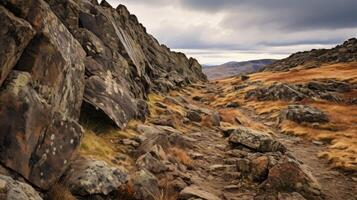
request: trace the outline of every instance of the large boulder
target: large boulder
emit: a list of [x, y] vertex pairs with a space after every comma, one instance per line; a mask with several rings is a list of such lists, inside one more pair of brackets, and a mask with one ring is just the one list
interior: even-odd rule
[[229, 142], [234, 145], [240, 145], [256, 151], [263, 152], [273, 152], [277, 151], [284, 152], [286, 151], [286, 149], [281, 143], [274, 139], [270, 136], [262, 132], [254, 130], [249, 128], [244, 127], [241, 127], [231, 130], [229, 138]]
[[56, 182], [66, 169], [79, 144], [83, 129], [77, 122], [83, 98], [84, 88], [84, 63], [85, 53], [81, 46], [67, 29], [51, 10], [47, 3], [42, 0], [22, 1], [13, 0], [0, 2], [8, 9], [28, 22], [37, 33], [23, 52], [15, 67], [17, 71], [13, 71], [1, 88], [0, 97], [0, 141], [1, 145], [0, 154], [0, 161], [7, 167], [20, 174], [34, 185], [42, 189], [47, 189]]
[[42, 200], [41, 196], [29, 185], [25, 183], [17, 181], [8, 176], [0, 175], [0, 199], [5, 200]]
[[127, 183], [128, 180], [127, 173], [117, 168], [109, 166], [106, 162], [102, 161], [87, 159], [79, 159], [72, 163], [71, 167], [68, 171], [65, 176], [65, 181], [68, 186], [73, 194], [78, 195], [83, 197], [87, 197], [93, 195], [101, 195], [105, 196], [117, 191], [117, 189]]
[[279, 162], [279, 163], [272, 167], [269, 171], [268, 176], [266, 180], [263, 184], [266, 188], [273, 189], [280, 191], [295, 191], [300, 193], [308, 199], [312, 199], [316, 198], [321, 195], [321, 187], [314, 177], [311, 174], [305, 167], [301, 165], [295, 159], [284, 156]]
[[2, 6], [0, 4], [0, 28], [1, 26], [0, 35], [0, 41], [1, 39], [0, 48], [0, 87], [4, 81], [11, 70], [15, 65], [20, 57], [23, 51], [33, 37], [35, 32], [29, 23], [24, 20], [19, 18], [15, 16], [10, 12]]
[[29, 73], [15, 71], [10, 74], [8, 79], [2, 88], [0, 95], [0, 154], [0, 160], [4, 165], [22, 175], [38, 187], [47, 188], [59, 178], [68, 165], [70, 160], [78, 145], [83, 130], [79, 124], [61, 113], [57, 112], [52, 113], [51, 108], [32, 87], [33, 81]]

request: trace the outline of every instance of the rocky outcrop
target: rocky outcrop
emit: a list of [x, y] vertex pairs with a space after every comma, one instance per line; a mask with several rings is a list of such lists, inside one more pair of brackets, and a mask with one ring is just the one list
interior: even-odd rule
[[287, 109], [282, 112], [283, 113], [283, 117], [289, 120], [299, 123], [307, 122], [308, 123], [325, 123], [329, 122], [329, 119], [327, 115], [323, 112], [314, 107], [303, 105], [289, 105]]
[[337, 103], [343, 102], [348, 103], [351, 99], [344, 99], [341, 94], [352, 91], [352, 89], [356, 87], [355, 84], [344, 81], [338, 81], [331, 79], [326, 79], [328, 80], [312, 81], [307, 83], [301, 84], [278, 83], [274, 83], [268, 86], [260, 86], [247, 92], [244, 99], [256, 99], [259, 101], [280, 100], [289, 101], [301, 101], [305, 99], [312, 99], [314, 100], [319, 99]]
[[36, 32], [36, 36], [31, 41], [20, 57], [13, 71], [2, 86], [0, 94], [1, 138], [2, 148], [0, 154], [1, 162], [7, 167], [17, 172], [37, 186], [46, 189], [62, 175], [79, 143], [82, 132], [82, 128], [77, 122], [83, 97], [84, 81], [84, 61], [85, 53], [82, 48], [45, 2], [41, 0], [34, 0], [27, 5], [21, 1], [5, 1], [4, 5], [10, 10], [28, 22]]
[[237, 128], [239, 129], [228, 130], [229, 134], [229, 143], [234, 144], [233, 149], [243, 149], [241, 150], [234, 150], [229, 153], [235, 158], [234, 161], [239, 172], [241, 172], [243, 176], [253, 181], [261, 183], [262, 188], [269, 190], [288, 192], [293, 191], [298, 192], [308, 199], [319, 199], [321, 194], [321, 188], [319, 184], [307, 169], [302, 165], [290, 154], [285, 152], [288, 150], [279, 142], [264, 133], [245, 128]]
[[264, 71], [286, 71], [298, 66], [303, 66], [307, 68], [313, 67], [317, 67], [327, 63], [333, 63], [350, 62], [357, 61], [357, 38], [351, 38], [343, 43], [342, 45], [339, 45], [334, 48], [330, 49], [314, 49], [310, 51], [300, 52], [293, 54], [287, 58], [277, 61], [272, 64], [265, 67]]
[[46, 190], [60, 178], [69, 165], [79, 145], [83, 130], [78, 120], [100, 119], [105, 123], [124, 129], [130, 119], [137, 118], [143, 121], [148, 114], [148, 106], [145, 101], [148, 92], [155, 90], [163, 92], [198, 81], [205, 81], [206, 78], [201, 71], [201, 66], [194, 58], [189, 59], [182, 53], [173, 52], [147, 33], [143, 25], [121, 5], [116, 10], [104, 1], [99, 5], [96, 1], [84, 0], [75, 1], [71, 0], [0, 0], [0, 24], [2, 28], [0, 34], [0, 164], [17, 173], [38, 188]]
[[145, 28], [140, 24], [135, 16], [130, 14], [124, 5], [119, 5], [116, 9], [111, 8], [109, 4], [103, 1], [101, 6], [89, 2], [84, 0], [76, 1], [60, 1], [48, 0], [53, 10], [82, 45], [87, 54], [86, 68], [87, 76], [85, 94], [85, 101], [92, 106], [104, 112], [119, 127], [125, 127], [127, 122], [131, 119], [137, 116], [140, 111], [137, 105], [137, 99], [145, 98], [148, 91], [152, 90], [167, 91], [194, 81], [204, 80], [206, 79], [201, 71], [201, 67], [195, 59], [187, 59], [184, 54], [170, 51], [167, 47], [159, 44], [157, 40], [147, 33]]

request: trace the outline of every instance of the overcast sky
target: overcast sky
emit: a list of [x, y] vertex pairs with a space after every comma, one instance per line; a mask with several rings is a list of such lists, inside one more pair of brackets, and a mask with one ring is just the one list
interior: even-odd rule
[[136, 15], [146, 28], [153, 35], [162, 43], [167, 45], [171, 48], [185, 53], [189, 56], [195, 57], [203, 64], [215, 64], [233, 61], [240, 61], [265, 58], [283, 58], [294, 52], [316, 48], [329, 48], [349, 38], [357, 36], [357, 0], [107, 0], [115, 7], [119, 4], [125, 4], [130, 12]]

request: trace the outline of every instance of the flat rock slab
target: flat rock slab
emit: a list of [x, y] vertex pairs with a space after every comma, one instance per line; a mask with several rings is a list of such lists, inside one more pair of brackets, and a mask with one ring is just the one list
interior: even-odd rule
[[204, 190], [197, 186], [193, 185], [185, 188], [180, 192], [179, 199], [183, 200], [187, 200], [193, 198], [197, 198], [205, 200], [220, 200], [222, 199], [217, 196]]

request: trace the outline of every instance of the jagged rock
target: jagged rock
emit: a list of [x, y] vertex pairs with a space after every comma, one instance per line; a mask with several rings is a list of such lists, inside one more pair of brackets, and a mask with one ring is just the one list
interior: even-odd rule
[[[187, 59], [184, 54], [173, 52], [163, 45], [161, 45], [150, 35], [146, 33], [146, 29], [140, 24], [135, 16], [130, 14], [124, 5], [120, 5], [115, 9], [111, 7], [108, 3], [102, 2], [100, 7], [97, 3], [90, 2], [85, 0], [73, 1], [63, 1], [47, 0], [54, 11], [81, 44], [88, 54], [91, 61], [86, 64], [88, 79], [86, 85], [85, 100], [95, 108], [99, 109], [107, 115], [109, 119], [113, 120], [116, 126], [124, 128], [128, 121], [134, 117], [138, 117], [143, 120], [142, 114], [140, 114], [140, 104], [136, 105], [136, 100], [145, 99], [149, 90], [158, 90], [162, 92], [166, 92], [171, 89], [182, 86], [193, 81], [206, 80], [201, 70], [201, 66], [193, 59]], [[139, 116], [134, 114], [139, 112]]]
[[74, 119], [78, 119], [83, 98], [84, 82], [84, 63], [85, 53], [81, 46], [67, 29], [51, 10], [47, 3], [42, 0], [32, 0], [32, 4], [27, 17], [25, 18], [33, 27], [37, 31], [37, 35], [30, 43], [19, 60], [16, 69], [29, 72], [32, 76], [35, 83], [35, 87], [41, 97], [51, 106], [53, 110], [60, 112], [69, 117]]
[[307, 87], [312, 90], [321, 91], [327, 92], [325, 91], [333, 92], [337, 92], [342, 93], [351, 91], [352, 88], [351, 85], [346, 82], [342, 81], [331, 80], [327, 80], [323, 82], [313, 81], [307, 83]]
[[284, 152], [286, 151], [286, 148], [279, 142], [273, 139], [273, 138], [266, 134], [258, 131], [243, 127], [239, 127], [231, 131], [229, 138], [229, 142], [234, 145], [241, 145], [248, 148], [261, 152], [273, 152], [277, 151]]
[[8, 176], [0, 175], [0, 199], [7, 200], [42, 200], [41, 196], [29, 185], [25, 183], [17, 181]]
[[158, 181], [155, 176], [146, 170], [142, 170], [137, 172], [136, 172], [131, 179], [132, 189], [133, 187], [134, 197], [137, 199], [154, 200], [159, 198], [161, 194], [160, 192], [159, 185]]
[[201, 122], [202, 118], [200, 114], [198, 112], [194, 111], [190, 110], [192, 111], [188, 111], [186, 117], [192, 121], [195, 122]]
[[[110, 71], [108, 71], [106, 75], [98, 76], [92, 76], [86, 80], [85, 93], [85, 101], [97, 108], [101, 109], [105, 113], [113, 120], [118, 127], [123, 128], [126, 126], [128, 121], [136, 116], [137, 112], [136, 102], [134, 100], [130, 95], [127, 88], [123, 87], [117, 83]], [[95, 113], [89, 113], [87, 114], [95, 115]]]
[[15, 65], [20, 57], [23, 51], [35, 34], [34, 30], [28, 22], [15, 16], [10, 12], [2, 6], [0, 4], [0, 28], [1, 26], [0, 35], [0, 41], [1, 39], [0, 48], [0, 87], [4, 81], [11, 70]]
[[286, 119], [300, 123], [306, 122], [311, 123], [316, 123], [314, 122], [321, 123], [325, 123], [329, 122], [328, 116], [323, 112], [313, 107], [305, 105], [289, 105], [287, 109], [283, 111], [283, 115]]
[[294, 159], [285, 156], [281, 159], [280, 159], [278, 164], [277, 164], [269, 170], [268, 178], [266, 180], [263, 184], [266, 188], [271, 188], [275, 189], [279, 191], [295, 191], [301, 193], [305, 198], [312, 199], [317, 196], [321, 195], [321, 188], [319, 184], [311, 174], [311, 173], [302, 166]]
[[0, 152], [0, 157], [1, 161], [6, 167], [10, 168], [20, 174], [38, 187], [47, 188], [59, 178], [68, 165], [70, 160], [78, 145], [83, 131], [79, 124], [58, 112], [54, 112], [51, 116], [51, 108], [36, 92], [32, 87], [32, 82], [31, 75], [26, 72], [19, 72], [15, 71], [10, 74], [8, 79], [2, 88], [0, 95], [0, 131], [0, 141], [1, 145]]
[[[342, 92], [346, 90], [345, 86], [339, 86], [341, 85], [345, 85], [348, 83], [341, 82], [341, 83], [330, 80], [331, 84], [329, 84], [329, 81], [321, 82], [314, 82], [312, 87], [311, 82], [306, 84], [295, 84], [279, 83], [275, 83], [269, 86], [261, 86], [247, 92], [244, 99], [252, 99], [256, 98], [259, 101], [279, 100], [290, 101], [301, 101], [304, 99], [321, 99], [333, 102], [338, 102], [348, 101], [343, 99], [336, 92]], [[335, 86], [341, 89], [330, 89]]]
[[249, 99], [256, 98], [260, 101], [277, 100], [296, 101], [300, 101], [306, 98], [314, 97], [316, 95], [311, 91], [307, 91], [308, 93], [301, 92], [298, 86], [286, 84], [284, 83], [277, 83], [279, 84], [274, 84], [270, 86], [264, 87], [259, 87], [250, 91], [249, 90], [246, 94], [245, 99]]
[[85, 197], [85, 196], [96, 195], [101, 195], [105, 196], [111, 193], [116, 191], [120, 186], [127, 183], [128, 180], [127, 173], [119, 169], [109, 166], [106, 162], [102, 161], [85, 159], [79, 159], [72, 163], [70, 168], [65, 176], [65, 182], [68, 186], [73, 194]]
[[187, 187], [181, 191], [178, 199], [183, 200], [195, 199], [210, 200], [222, 200], [219, 197], [207, 191], [206, 191], [199, 187], [195, 185], [192, 185]]

